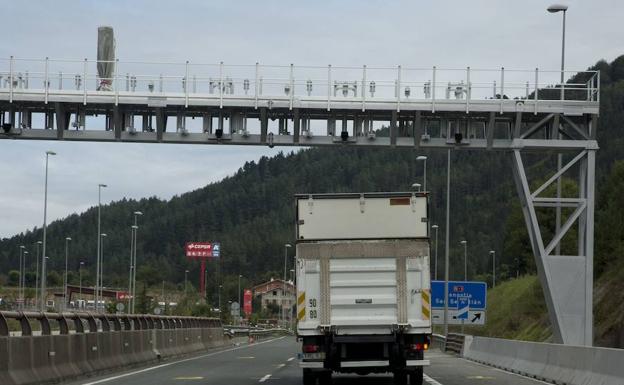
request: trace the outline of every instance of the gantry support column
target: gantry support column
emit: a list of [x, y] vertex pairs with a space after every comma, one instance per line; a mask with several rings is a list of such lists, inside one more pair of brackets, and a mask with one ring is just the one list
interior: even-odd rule
[[[595, 160], [596, 149], [584, 149], [545, 182], [532, 193], [525, 171], [520, 149], [514, 149], [513, 154], [514, 177], [518, 191], [537, 268], [539, 278], [543, 289], [552, 327], [554, 342], [570, 345], [580, 345], [589, 346], [593, 345], [593, 272]], [[561, 208], [566, 207], [574, 209], [549, 243], [545, 244], [540, 228], [535, 207]], [[579, 193], [578, 197], [539, 197], [543, 192], [573, 166], [579, 167], [578, 181]], [[576, 255], [557, 255], [557, 247], [576, 222], [578, 233]]]

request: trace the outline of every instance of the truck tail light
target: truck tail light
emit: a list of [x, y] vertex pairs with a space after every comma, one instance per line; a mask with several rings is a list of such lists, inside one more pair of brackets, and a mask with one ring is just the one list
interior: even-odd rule
[[411, 351], [417, 351], [428, 350], [429, 346], [429, 344], [425, 342], [426, 343], [418, 343], [410, 345], [409, 347]]
[[320, 348], [318, 345], [310, 344], [306, 344], [304, 345], [303, 346], [303, 352], [306, 353], [314, 353], [319, 352]]

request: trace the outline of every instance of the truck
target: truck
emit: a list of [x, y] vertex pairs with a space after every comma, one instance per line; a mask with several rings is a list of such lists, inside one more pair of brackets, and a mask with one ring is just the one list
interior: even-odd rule
[[371, 373], [392, 373], [395, 384], [423, 384], [423, 367], [429, 365], [423, 354], [429, 348], [431, 332], [431, 310], [430, 249], [427, 192], [393, 192], [389, 193], [296, 194], [296, 288], [297, 339], [303, 344], [299, 363], [303, 373], [303, 385], [330, 384], [333, 373], [353, 373], [364, 375]]

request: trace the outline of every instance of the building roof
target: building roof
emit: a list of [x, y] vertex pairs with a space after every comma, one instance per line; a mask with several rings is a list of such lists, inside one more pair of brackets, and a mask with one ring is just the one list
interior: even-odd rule
[[[254, 296], [261, 295], [274, 290], [279, 289], [283, 289], [284, 285], [284, 281], [281, 279], [270, 279], [272, 280], [257, 285], [251, 288]], [[286, 281], [286, 291], [294, 292], [295, 288], [292, 281]]]

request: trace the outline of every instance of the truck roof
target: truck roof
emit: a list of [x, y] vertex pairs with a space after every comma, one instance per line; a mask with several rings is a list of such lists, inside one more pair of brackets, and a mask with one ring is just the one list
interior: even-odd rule
[[316, 193], [304, 194], [302, 193], [293, 195], [296, 198], [302, 198], [325, 199], [352, 198], [356, 198], [360, 197], [369, 198], [400, 197], [410, 197], [414, 194], [420, 197], [429, 195], [429, 192], [369, 192], [365, 193]]

